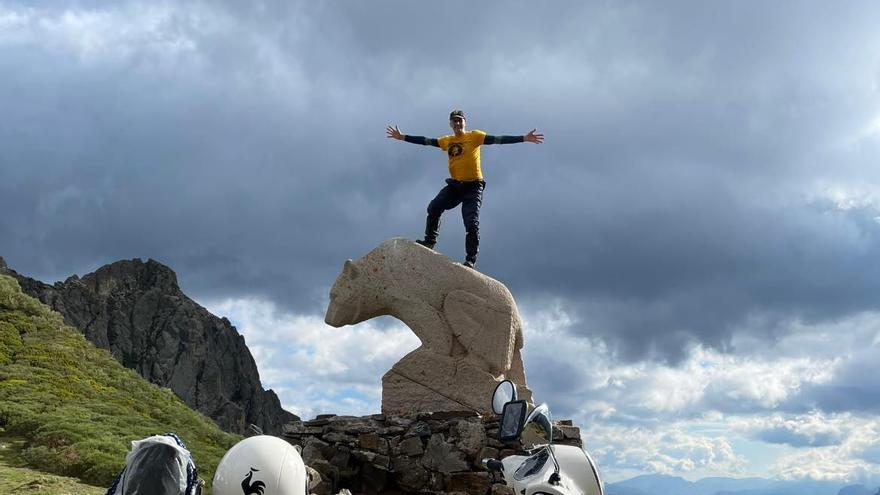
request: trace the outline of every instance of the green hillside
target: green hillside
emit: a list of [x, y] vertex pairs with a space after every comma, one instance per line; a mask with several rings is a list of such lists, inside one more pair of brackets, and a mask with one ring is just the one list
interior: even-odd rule
[[104, 495], [107, 487], [98, 487], [85, 484], [76, 479], [48, 474], [24, 467], [17, 467], [22, 462], [18, 457], [19, 449], [22, 441], [16, 441], [0, 440], [0, 493], [7, 494], [50, 495]]
[[121, 468], [131, 441], [151, 435], [173, 431], [181, 437], [193, 453], [201, 477], [210, 482], [219, 459], [240, 437], [223, 432], [209, 419], [190, 409], [170, 391], [150, 384], [133, 371], [123, 367], [105, 350], [96, 348], [75, 329], [65, 325], [61, 317], [36, 300], [22, 293], [16, 279], [0, 274], [0, 443], [7, 451], [0, 459], [0, 469], [27, 468], [58, 475], [77, 478], [91, 485], [108, 486]]

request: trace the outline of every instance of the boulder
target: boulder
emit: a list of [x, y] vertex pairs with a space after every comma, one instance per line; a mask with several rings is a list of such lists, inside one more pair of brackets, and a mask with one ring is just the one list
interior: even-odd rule
[[441, 434], [434, 434], [429, 440], [422, 458], [422, 465], [428, 470], [444, 473], [467, 470], [469, 466], [465, 459], [466, 454], [456, 449], [454, 445], [446, 441]]
[[469, 457], [474, 457], [478, 455], [482, 448], [486, 445], [487, 439], [485, 428], [481, 423], [470, 421], [460, 421], [451, 426], [452, 437], [457, 448], [465, 453]]

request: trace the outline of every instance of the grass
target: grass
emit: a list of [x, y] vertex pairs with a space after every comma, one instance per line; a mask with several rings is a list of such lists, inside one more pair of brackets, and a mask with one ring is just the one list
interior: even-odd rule
[[[131, 441], [155, 434], [174, 431], [184, 440], [193, 455], [201, 475], [209, 484], [221, 456], [241, 437], [223, 432], [209, 419], [190, 409], [168, 389], [159, 388], [120, 364], [105, 350], [96, 348], [75, 329], [65, 325], [61, 316], [22, 292], [15, 279], [0, 274], [0, 437], [19, 439], [7, 446], [10, 452], [0, 458], [0, 469], [13, 471], [0, 473], [1, 484], [16, 478], [25, 484], [23, 476], [36, 471], [58, 476], [40, 475], [30, 481], [38, 484], [67, 483], [61, 476], [74, 478], [94, 486], [108, 486], [121, 469]], [[77, 486], [69, 493], [98, 493]], [[0, 484], [0, 493], [16, 493]]]
[[104, 495], [106, 488], [98, 487], [85, 484], [74, 478], [53, 475], [30, 469], [21, 465], [20, 453], [25, 441], [19, 438], [0, 438], [0, 493], [9, 494], [25, 493], [39, 495]]

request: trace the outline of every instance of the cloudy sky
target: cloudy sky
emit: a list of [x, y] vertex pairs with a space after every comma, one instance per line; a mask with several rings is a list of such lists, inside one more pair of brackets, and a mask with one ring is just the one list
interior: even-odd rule
[[[880, 483], [880, 171], [880, 5], [875, 2], [442, 2], [128, 2], [0, 0], [0, 253], [15, 270], [51, 283], [127, 257], [154, 258], [174, 269], [186, 294], [238, 325], [257, 359], [264, 385], [278, 391], [285, 406], [302, 417], [324, 412], [363, 414], [379, 411], [381, 374], [419, 343], [411, 332], [390, 317], [336, 330], [322, 323], [329, 289], [346, 258], [358, 258], [387, 238], [421, 236], [425, 207], [447, 177], [445, 154], [435, 149], [385, 139], [384, 126], [397, 123], [404, 133], [438, 136], [448, 133], [447, 112], [464, 108], [469, 126], [495, 134], [521, 134], [537, 126], [546, 143], [485, 147], [482, 155], [486, 178], [479, 269], [509, 286], [525, 319], [525, 366], [532, 390], [561, 418], [574, 419], [608, 480], [644, 473], [667, 473], [694, 479], [711, 475], [828, 479]], [[464, 256], [460, 213], [448, 212], [437, 249], [458, 261]]]

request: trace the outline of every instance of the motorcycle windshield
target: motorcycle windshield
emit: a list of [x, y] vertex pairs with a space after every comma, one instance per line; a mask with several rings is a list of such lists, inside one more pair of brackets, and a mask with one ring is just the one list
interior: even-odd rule
[[549, 450], [546, 448], [542, 448], [541, 450], [526, 459], [517, 469], [514, 474], [514, 479], [519, 481], [535, 475], [542, 471], [549, 458]]

